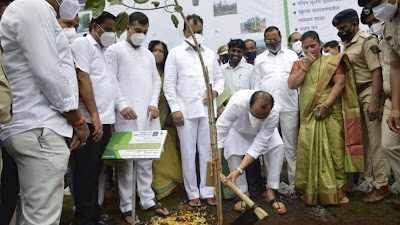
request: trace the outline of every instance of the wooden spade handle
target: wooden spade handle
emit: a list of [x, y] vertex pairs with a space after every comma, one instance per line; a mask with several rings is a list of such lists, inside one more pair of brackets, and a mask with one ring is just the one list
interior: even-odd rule
[[[252, 207], [255, 203], [238, 188], [232, 181], [229, 180], [224, 184], [233, 190], [239, 198], [243, 200], [247, 205], [247, 206]], [[268, 213], [264, 211], [261, 207], [257, 207], [254, 211], [255, 213], [258, 217], [261, 220], [268, 216]], [[227, 177], [222, 173], [220, 173], [220, 177], [221, 181]]]

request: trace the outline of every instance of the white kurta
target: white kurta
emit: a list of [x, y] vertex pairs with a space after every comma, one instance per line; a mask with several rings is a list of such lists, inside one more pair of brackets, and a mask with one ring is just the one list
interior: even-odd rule
[[[121, 42], [113, 45], [108, 48], [105, 54], [106, 59], [112, 73], [116, 76], [123, 95], [127, 102], [128, 106], [132, 107], [139, 117], [135, 120], [125, 120], [120, 113], [116, 113], [116, 122], [115, 127], [116, 131], [158, 130], [161, 129], [159, 118], [148, 121], [148, 107], [153, 106], [158, 107], [158, 101], [161, 89], [161, 79], [156, 67], [154, 55], [147, 49], [141, 46], [136, 49], [125, 40]], [[120, 208], [121, 212], [127, 212], [132, 210], [132, 174], [133, 166], [132, 161], [128, 160], [116, 163], [116, 168], [120, 198]], [[138, 194], [140, 198], [140, 204], [142, 208], [147, 209], [155, 204], [154, 200], [155, 196], [151, 188], [152, 178], [152, 160], [141, 160], [137, 162], [137, 184]]]
[[220, 66], [223, 73], [225, 80], [225, 82], [229, 89], [232, 95], [238, 91], [240, 90], [247, 89], [254, 89], [255, 81], [254, 65], [247, 63], [246, 59], [243, 57], [239, 64], [234, 68], [232, 68], [229, 64], [229, 62]]
[[267, 121], [263, 128], [259, 131], [255, 128], [252, 127], [249, 116], [250, 104], [250, 98], [256, 90], [242, 90], [235, 93], [231, 98], [223, 114], [217, 119], [217, 128], [218, 148], [224, 148], [224, 154], [225, 158], [229, 158], [230, 155], [245, 155], [246, 153], [250, 155], [254, 158], [258, 158], [260, 154], [265, 154], [270, 149], [272, 149], [279, 145], [283, 144], [282, 140], [278, 132], [277, 127], [279, 119], [279, 106], [276, 102], [267, 119]]

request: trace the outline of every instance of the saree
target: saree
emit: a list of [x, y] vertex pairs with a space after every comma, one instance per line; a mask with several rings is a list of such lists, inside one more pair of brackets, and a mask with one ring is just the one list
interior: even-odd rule
[[[295, 188], [301, 195], [303, 202], [309, 205], [316, 205], [320, 203], [324, 205], [336, 205], [340, 203], [338, 190], [342, 188], [347, 182], [347, 177], [346, 173], [355, 172], [362, 172], [364, 168], [362, 137], [361, 116], [356, 91], [355, 79], [353, 69], [347, 55], [341, 55], [337, 56], [331, 56], [321, 57], [314, 62], [307, 73], [300, 89], [299, 101], [300, 111], [300, 127], [298, 141], [298, 145]], [[330, 115], [326, 118], [322, 120], [316, 120], [313, 111], [315, 107], [323, 103], [328, 97], [333, 87], [332, 77], [333, 77], [340, 64], [344, 67], [345, 83], [342, 95], [334, 102], [330, 108]]]
[[[164, 146], [164, 151], [161, 155], [160, 159], [153, 161], [153, 176], [152, 187], [155, 193], [157, 200], [167, 197], [173, 190], [177, 185], [183, 183], [181, 160], [178, 151], [178, 144], [179, 142], [176, 127], [167, 123], [167, 119], [171, 112], [166, 99], [163, 90], [160, 94], [159, 105], [158, 103], [160, 121], [162, 130], [167, 130], [168, 133], [166, 139]], [[164, 75], [161, 75], [162, 83], [164, 80]]]

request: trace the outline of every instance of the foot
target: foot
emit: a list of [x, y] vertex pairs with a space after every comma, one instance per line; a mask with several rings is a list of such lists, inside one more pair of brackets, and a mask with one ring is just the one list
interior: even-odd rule
[[274, 211], [278, 214], [285, 214], [287, 213], [287, 209], [283, 203], [284, 202], [278, 201], [277, 201], [274, 190], [269, 188], [267, 191], [266, 196], [266, 201], [270, 204]]
[[[132, 216], [132, 211], [130, 211], [123, 213], [121, 216], [123, 221], [128, 224], [133, 224], [132, 218], [131, 214]], [[135, 224], [139, 224], [141, 222], [136, 214], [135, 219]]]
[[340, 188], [338, 192], [339, 198], [340, 205], [341, 204], [345, 204], [349, 203], [349, 197], [348, 199], [347, 194], [343, 191], [343, 187], [341, 190]]
[[237, 202], [234, 206], [234, 210], [238, 212], [242, 212], [245, 211], [247, 206], [245, 202], [244, 201], [241, 201]]
[[146, 210], [151, 211], [152, 211], [158, 216], [166, 216], [170, 215], [170, 214], [167, 208], [161, 206], [161, 204], [156, 204]]
[[205, 200], [207, 204], [211, 206], [215, 206], [217, 203], [216, 204], [216, 199], [214, 198], [206, 198], [203, 200]]
[[190, 205], [188, 206], [196, 207], [200, 207], [201, 205], [200, 199], [198, 198], [194, 199], [189, 200], [188, 204]]
[[376, 203], [381, 201], [386, 197], [390, 195], [389, 186], [387, 185], [378, 189], [374, 188], [373, 191], [364, 198], [364, 202], [367, 203]]
[[388, 204], [392, 206], [393, 208], [400, 209], [400, 199], [389, 199], [385, 202]]

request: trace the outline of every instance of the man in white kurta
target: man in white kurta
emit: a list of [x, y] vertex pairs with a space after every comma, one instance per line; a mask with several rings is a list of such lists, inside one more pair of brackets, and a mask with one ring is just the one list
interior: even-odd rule
[[267, 50], [258, 56], [255, 62], [254, 68], [256, 76], [255, 81], [255, 90], [261, 90], [272, 94], [276, 101], [280, 103], [281, 109], [279, 116], [279, 126], [285, 147], [285, 154], [287, 162], [289, 183], [291, 191], [294, 192], [295, 173], [297, 153], [297, 143], [299, 124], [298, 91], [289, 89], [287, 82], [293, 63], [299, 59], [296, 53], [287, 49], [281, 48], [281, 35], [278, 29], [273, 27], [267, 29], [264, 35], [267, 47]]
[[[143, 13], [137, 12], [130, 15], [129, 28], [127, 28], [127, 39], [120, 42], [109, 47], [105, 54], [107, 62], [112, 72], [117, 78], [121, 91], [129, 106], [133, 108], [137, 115], [137, 119], [130, 121], [125, 120], [119, 113], [116, 113], [116, 119], [115, 130], [118, 132], [123, 132], [147, 130], [161, 130], [157, 106], [161, 88], [161, 79], [156, 67], [154, 55], [146, 48], [141, 45], [145, 38], [149, 25], [147, 17]], [[120, 209], [123, 214], [132, 210], [132, 179], [133, 165], [131, 160], [118, 161], [115, 166], [118, 180], [118, 187], [120, 198]], [[139, 160], [137, 163], [137, 188], [140, 199], [140, 204], [144, 210], [156, 205], [154, 200], [155, 195], [151, 187], [152, 179], [152, 160]]]
[[[247, 154], [255, 160], [261, 155], [263, 155], [264, 161], [268, 162], [268, 174], [267, 187], [273, 195], [273, 191], [279, 188], [280, 175], [283, 161], [284, 151], [282, 140], [277, 129], [279, 118], [279, 106], [277, 103], [273, 107], [273, 99], [270, 104], [272, 108], [266, 118], [262, 119], [252, 113], [256, 106], [255, 102], [260, 100], [262, 95], [270, 95], [264, 91], [246, 90], [240, 90], [232, 96], [224, 112], [217, 121], [217, 129], [218, 147], [221, 151], [224, 147], [224, 157], [227, 159], [231, 173], [238, 169], [241, 175], [237, 177], [236, 184], [241, 191], [248, 194], [248, 190], [245, 172], [243, 166], [241, 165], [243, 157]], [[235, 207], [236, 210], [241, 211], [240, 209]], [[251, 100], [253, 97], [253, 103]]]
[[[214, 193], [212, 187], [206, 187], [206, 172], [207, 162], [212, 160], [207, 108], [204, 100], [206, 97], [206, 88], [199, 57], [194, 48], [194, 43], [188, 31], [184, 28], [185, 41], [180, 45], [171, 50], [166, 61], [165, 70], [164, 92], [170, 106], [174, 123], [177, 127], [178, 135], [180, 139], [182, 162], [185, 189], [189, 200], [189, 204], [195, 206], [200, 206], [200, 202], [199, 198], [205, 199], [207, 203], [215, 205]], [[198, 15], [189, 15], [187, 18], [201, 46], [200, 49], [208, 71], [214, 98], [224, 90], [224, 79], [219, 66], [215, 53], [201, 44], [202, 39], [203, 21]], [[200, 180], [200, 188], [197, 184], [196, 165], [195, 161], [196, 153], [196, 148], [199, 154]]]

